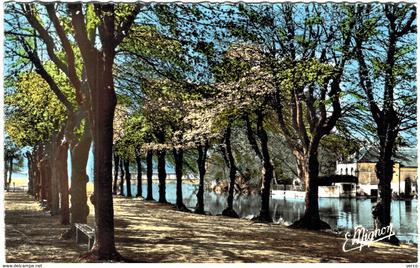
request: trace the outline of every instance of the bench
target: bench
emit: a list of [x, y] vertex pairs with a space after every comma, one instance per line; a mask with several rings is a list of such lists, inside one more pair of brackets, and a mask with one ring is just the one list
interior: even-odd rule
[[[88, 250], [90, 250], [91, 249], [95, 240], [95, 229], [90, 226], [86, 224], [79, 223], [75, 223], [76, 233], [76, 244], [78, 244], [81, 242], [86, 242], [87, 240]], [[86, 238], [87, 239], [82, 239], [82, 233]]]

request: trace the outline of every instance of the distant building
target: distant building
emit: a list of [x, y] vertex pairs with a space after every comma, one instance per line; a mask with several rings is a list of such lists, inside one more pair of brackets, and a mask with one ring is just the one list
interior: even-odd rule
[[[378, 157], [378, 153], [373, 150], [363, 150], [358, 158], [356, 154], [351, 161], [341, 163], [337, 163], [336, 170], [336, 175], [351, 175], [358, 178], [358, 183], [355, 185], [357, 194], [360, 195], [378, 196], [378, 179], [376, 175], [375, 168]], [[415, 148], [403, 148], [398, 151], [397, 157], [394, 160], [394, 164], [393, 177], [391, 183], [392, 191], [394, 195], [403, 196], [410, 196], [417, 195], [418, 191], [417, 176], [417, 152]]]

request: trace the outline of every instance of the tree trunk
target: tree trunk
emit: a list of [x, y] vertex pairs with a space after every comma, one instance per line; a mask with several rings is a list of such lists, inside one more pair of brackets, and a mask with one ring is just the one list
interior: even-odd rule
[[125, 176], [124, 165], [124, 160], [121, 156], [120, 165], [120, 196], [124, 196], [124, 180]]
[[10, 156], [9, 163], [9, 172], [8, 176], [9, 174], [8, 183], [8, 187], [10, 190], [12, 178], [13, 168], [13, 159], [15, 158], [11, 157]]
[[113, 194], [116, 195], [117, 193], [118, 182], [118, 178], [119, 164], [120, 158], [114, 151], [114, 175], [113, 190]]
[[159, 198], [158, 202], [161, 203], [167, 203], [166, 196], [166, 166], [166, 161], [165, 159], [166, 155], [166, 151], [164, 150], [160, 150], [157, 152], [158, 158], [158, 169], [159, 189]]
[[123, 21], [116, 32], [116, 16], [113, 4], [107, 4], [95, 5], [95, 11], [101, 14], [100, 18], [100, 22], [98, 26], [101, 44], [101, 50], [98, 50], [95, 45], [95, 37], [89, 39], [87, 34], [85, 21], [83, 14], [83, 8], [81, 4], [68, 4], [71, 15], [75, 38], [78, 44], [85, 66], [89, 86], [90, 100], [90, 121], [92, 125], [92, 134], [94, 145], [94, 177], [95, 231], [96, 237], [94, 245], [88, 255], [96, 257], [99, 260], [122, 260], [122, 258], [116, 250], [115, 246], [114, 225], [114, 217], [112, 187], [112, 167], [113, 127], [114, 114], [117, 101], [114, 87], [113, 74], [113, 66], [116, 46], [121, 42], [132, 23], [138, 12], [133, 11], [133, 16], [129, 16], [128, 25]]
[[43, 167], [44, 171], [44, 178], [45, 194], [45, 198], [47, 201], [47, 206], [48, 210], [52, 210], [52, 203], [53, 199], [52, 198], [51, 171], [51, 162], [50, 155], [51, 151], [48, 147], [51, 145], [48, 145], [47, 148], [46, 152], [44, 156], [44, 163]]
[[377, 214], [374, 213], [375, 219], [375, 227], [380, 228], [388, 226], [391, 222], [390, 209], [392, 195], [392, 191], [390, 183], [392, 179], [393, 169], [393, 160], [389, 158], [382, 152], [380, 154], [379, 160], [376, 164], [376, 174], [379, 180], [378, 189], [379, 193], [379, 197], [376, 206], [377, 212]]
[[[398, 120], [395, 111], [391, 110], [385, 115], [384, 122], [385, 127], [378, 127], [378, 135], [380, 139], [380, 152], [378, 161], [376, 165], [376, 174], [379, 181], [378, 186], [379, 198], [372, 212], [374, 220], [375, 229], [380, 229], [389, 226], [391, 223], [391, 208], [392, 194], [391, 183], [393, 175], [393, 169], [394, 163], [392, 159], [394, 146], [398, 133], [397, 129], [398, 127]], [[396, 245], [401, 244], [395, 235], [386, 240], [384, 240]]]
[[7, 164], [8, 166], [8, 161], [9, 160], [5, 159], [4, 164], [4, 189], [8, 191], [8, 181], [7, 183], [8, 179], [7, 181], [8, 175], [8, 169]]
[[298, 160], [299, 170], [301, 170], [301, 180], [304, 181], [306, 193], [305, 198], [305, 209], [304, 216], [300, 219], [292, 224], [291, 227], [296, 228], [301, 228], [313, 230], [326, 229], [332, 228], [325, 222], [321, 220], [319, 215], [318, 192], [318, 180], [319, 166], [317, 150], [312, 150], [312, 152], [304, 155], [298, 154], [300, 153], [295, 153]]
[[38, 163], [39, 177], [39, 190], [38, 199], [40, 202], [44, 202], [42, 201], [45, 200], [45, 194], [44, 175], [43, 162], [42, 158], [40, 158]]
[[146, 200], [153, 200], [153, 183], [152, 179], [153, 173], [153, 152], [150, 150], [148, 150], [146, 154], [147, 176], [147, 195]]
[[50, 190], [51, 202], [50, 211], [51, 215], [57, 215], [59, 212], [60, 203], [59, 202], [59, 177], [57, 168], [57, 164], [58, 144], [57, 140], [59, 140], [58, 136], [56, 135], [55, 134], [51, 141], [49, 157], [48, 156], [49, 162], [48, 160], [49, 166], [49, 171], [51, 175], [50, 180]]
[[141, 156], [140, 151], [137, 151], [136, 149], [136, 155], [137, 173], [137, 190], [136, 197], [142, 197], [142, 169]]
[[53, 156], [54, 162], [53, 167], [57, 183], [57, 191], [59, 195], [60, 217], [60, 224], [65, 225], [71, 224], [70, 223], [69, 194], [68, 175], [68, 168], [67, 164], [68, 156], [68, 151], [69, 145], [67, 141], [64, 137], [69, 121], [71, 120], [69, 115], [67, 123], [63, 128], [55, 137], [53, 146], [54, 152]]
[[71, 228], [69, 232], [63, 235], [64, 238], [70, 238], [75, 236], [75, 230], [74, 223], [87, 223], [87, 217], [89, 214], [89, 209], [87, 205], [87, 192], [86, 185], [89, 179], [86, 173], [86, 168], [92, 139], [90, 132], [90, 126], [86, 120], [82, 136], [78, 142], [71, 142], [70, 145], [71, 171], [70, 201], [71, 206], [70, 209], [70, 220]]
[[57, 174], [60, 186], [60, 214], [61, 212], [60, 222], [62, 225], [66, 225], [70, 223], [69, 197], [68, 180], [68, 169], [67, 165], [68, 153], [68, 143], [61, 144], [61, 142], [58, 147], [57, 162], [56, 160], [57, 166]]
[[37, 145], [35, 150], [34, 152], [34, 156], [32, 165], [34, 174], [34, 195], [35, 199], [39, 201], [40, 199], [40, 168], [39, 170], [40, 163], [41, 145]]
[[32, 186], [32, 194], [35, 199], [37, 198], [38, 192], [37, 192], [38, 187], [37, 168], [37, 151], [38, 146], [36, 145], [31, 153], [31, 162], [30, 167], [31, 165]]
[[[103, 60], [99, 58], [96, 67], [99, 74], [95, 75], [96, 80], [91, 77], [90, 82], [92, 109], [91, 117], [93, 122], [92, 127], [94, 146], [94, 180], [95, 206], [96, 240], [91, 252], [100, 259], [119, 259], [120, 257], [115, 248], [113, 200], [112, 191], [112, 167], [113, 127], [114, 114], [116, 103], [116, 97], [114, 89], [112, 69], [113, 61], [105, 55]], [[106, 53], [113, 53], [105, 49]]]
[[39, 201], [44, 202], [45, 199], [46, 201], [46, 177], [45, 170], [44, 166], [45, 166], [44, 152], [45, 152], [44, 148], [43, 148], [41, 153], [40, 153], [38, 165], [39, 173]]
[[198, 157], [197, 162], [199, 173], [199, 186], [197, 194], [197, 203], [196, 208], [194, 212], [198, 214], [205, 214], [204, 205], [204, 179], [206, 171], [206, 167], [205, 167], [207, 155], [207, 151], [209, 146], [208, 142], [206, 139], [205, 145], [200, 145], [197, 147], [198, 153]]
[[28, 167], [28, 189], [27, 193], [30, 195], [33, 195], [33, 186], [34, 180], [32, 164], [32, 154], [29, 152], [28, 151], [25, 155], [27, 159]]
[[230, 124], [229, 124], [226, 129], [224, 138], [225, 146], [225, 151], [228, 162], [229, 172], [229, 177], [230, 181], [229, 186], [229, 190], [227, 203], [227, 207], [222, 213], [223, 216], [235, 217], [237, 218], [239, 217], [233, 208], [234, 191], [234, 187], [235, 185], [237, 168], [235, 162], [231, 146], [231, 128]]
[[[412, 11], [411, 18], [405, 21], [404, 25], [397, 23], [399, 19], [405, 17], [409, 9], [403, 12], [399, 12], [397, 7], [390, 4], [386, 4], [383, 11], [388, 22], [386, 26], [388, 34], [386, 39], [382, 40], [386, 47], [386, 58], [384, 66], [383, 92], [382, 101], [376, 101], [376, 96], [379, 92], [377, 87], [374, 86], [376, 77], [370, 77], [369, 68], [363, 52], [363, 43], [368, 40], [361, 36], [356, 36], [355, 45], [357, 58], [359, 65], [359, 74], [360, 84], [365, 93], [368, 100], [370, 112], [376, 124], [376, 129], [380, 143], [379, 147], [380, 151], [378, 161], [376, 165], [376, 174], [379, 181], [378, 186], [379, 196], [378, 201], [372, 212], [376, 230], [388, 226], [391, 224], [391, 201], [392, 195], [391, 182], [393, 174], [393, 162], [392, 158], [396, 139], [400, 130], [399, 127], [403, 120], [405, 115], [397, 113], [394, 109], [396, 105], [395, 100], [394, 91], [397, 84], [396, 81], [395, 67], [398, 57], [398, 50], [397, 45], [405, 35], [411, 33], [412, 24], [415, 23], [415, 9]], [[394, 235], [389, 238], [383, 240], [399, 246], [399, 239]]]
[[272, 218], [270, 214], [269, 206], [270, 198], [270, 190], [271, 184], [273, 177], [273, 171], [274, 169], [271, 160], [268, 147], [268, 137], [263, 125], [264, 118], [261, 111], [257, 111], [257, 134], [261, 143], [261, 154], [263, 162], [262, 178], [261, 197], [261, 207], [260, 212], [258, 217], [257, 215], [257, 220], [265, 222], [272, 222]]
[[40, 177], [40, 199], [41, 203], [45, 206], [45, 209], [49, 210], [50, 208], [51, 203], [50, 196], [50, 175], [49, 173], [50, 169], [48, 163], [48, 150], [44, 144], [44, 146], [39, 163]]
[[244, 117], [244, 120], [246, 124], [246, 130], [247, 138], [249, 143], [253, 149], [255, 153], [260, 160], [262, 160], [262, 154], [260, 150], [257, 142], [255, 138], [255, 134], [252, 127], [250, 119], [248, 114], [247, 113]]
[[126, 184], [127, 192], [126, 196], [128, 197], [132, 197], [131, 188], [131, 174], [129, 168], [129, 160], [125, 160], [124, 163], [125, 172], [126, 178]]
[[183, 166], [183, 150], [182, 148], [178, 149], [174, 148], [173, 150], [173, 154], [175, 161], [176, 182], [176, 208], [181, 211], [190, 212], [183, 202], [182, 186]]
[[26, 159], [28, 162], [28, 192], [26, 192], [30, 195], [32, 195], [33, 181], [32, 171], [31, 162], [31, 153], [29, 152], [28, 151], [25, 155]]

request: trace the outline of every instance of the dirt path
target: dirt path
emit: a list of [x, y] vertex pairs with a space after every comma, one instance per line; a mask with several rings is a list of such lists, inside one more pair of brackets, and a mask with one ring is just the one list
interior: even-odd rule
[[59, 216], [50, 216], [48, 212], [42, 211], [40, 205], [23, 192], [9, 192], [5, 194], [5, 218], [6, 262], [72, 262], [84, 251], [75, 247], [73, 241], [64, 241], [58, 239], [60, 236], [68, 227], [59, 224]]
[[[399, 247], [376, 243], [369, 248], [364, 248], [360, 251], [342, 252], [343, 238], [332, 235], [300, 230], [292, 230], [283, 226], [276, 225], [256, 224], [244, 219], [233, 219], [217, 216], [205, 216], [175, 211], [170, 205], [163, 205], [138, 199], [130, 199], [117, 196], [114, 200], [117, 248], [122, 255], [138, 262], [330, 262], [417, 262], [417, 247], [406, 245]], [[58, 225], [58, 216], [51, 217], [41, 210], [38, 204], [22, 192], [10, 192], [5, 194], [6, 218], [6, 262], [75, 262], [83, 250], [75, 246], [73, 241], [61, 241], [56, 238], [67, 228]], [[93, 216], [89, 216], [89, 222], [93, 224]]]

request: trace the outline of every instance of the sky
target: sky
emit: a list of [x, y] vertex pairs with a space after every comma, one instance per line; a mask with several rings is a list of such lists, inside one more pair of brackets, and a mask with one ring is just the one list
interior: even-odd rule
[[[93, 157], [91, 152], [90, 155], [87, 167], [87, 172], [90, 178], [90, 180], [93, 176]], [[6, 74], [8, 73], [8, 66], [10, 66], [13, 64], [12, 59], [8, 58], [5, 58], [5, 63], [4, 61]], [[214, 33], [209, 32], [211, 33], [207, 35], [206, 35], [205, 39], [207, 40], [205, 41], [210, 41], [210, 39], [214, 37]], [[417, 141], [415, 137], [411, 137], [412, 139], [412, 144], [417, 143]], [[204, 31], [204, 27], [200, 27], [200, 26], [196, 28], [200, 31]], [[155, 16], [154, 18], [153, 16], [150, 21], [152, 21], [156, 20]], [[210, 21], [203, 20], [202, 22], [204, 23], [208, 23]], [[5, 14], [5, 19], [9, 18], [7, 14]], [[10, 30], [10, 28], [7, 28], [7, 24], [6, 26], [6, 30]], [[71, 163], [69, 161], [69, 170], [70, 168]], [[147, 21], [147, 19], [143, 19], [146, 21]], [[201, 8], [204, 9], [204, 7]], [[7, 39], [6, 42], [7, 44]], [[25, 173], [27, 172], [26, 170]]]

